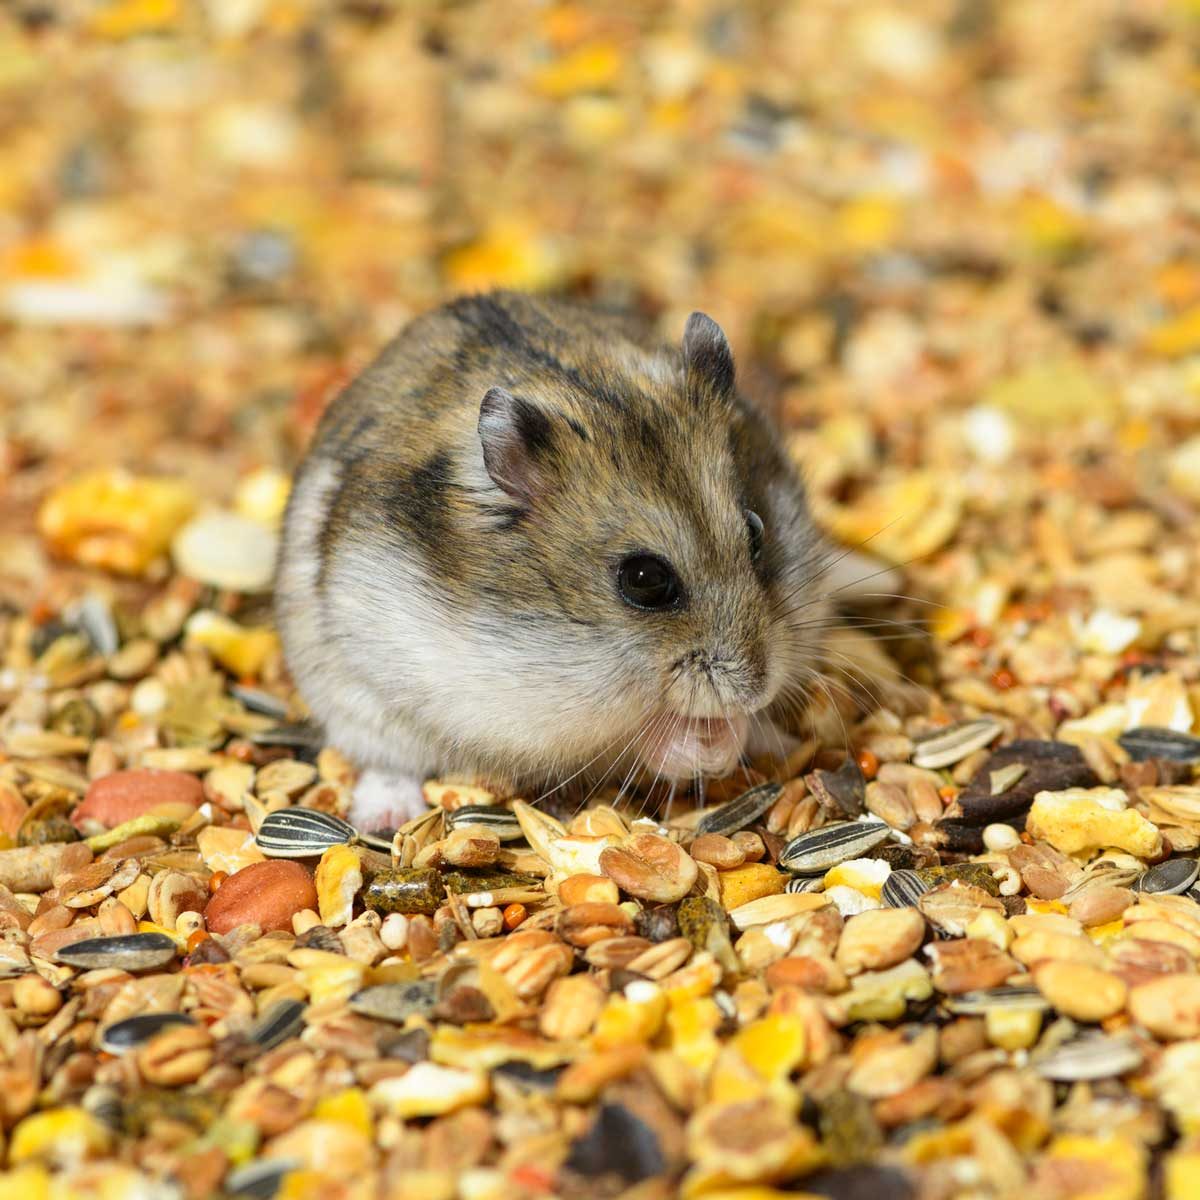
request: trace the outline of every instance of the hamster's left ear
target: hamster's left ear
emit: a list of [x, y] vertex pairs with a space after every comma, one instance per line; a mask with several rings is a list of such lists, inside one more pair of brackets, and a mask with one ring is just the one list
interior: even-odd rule
[[497, 386], [486, 391], [481, 403], [478, 430], [485, 468], [492, 481], [512, 498], [529, 505], [544, 491], [547, 478], [548, 457], [553, 448], [554, 430], [550, 418], [537, 406]]
[[693, 312], [686, 322], [682, 345], [685, 368], [689, 380], [720, 395], [733, 391], [735, 372], [733, 355], [726, 336], [718, 324], [709, 316], [701, 312]]

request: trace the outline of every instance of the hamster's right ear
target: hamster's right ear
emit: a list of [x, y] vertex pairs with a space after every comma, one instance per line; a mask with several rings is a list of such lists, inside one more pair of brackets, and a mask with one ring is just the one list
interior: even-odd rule
[[486, 392], [481, 402], [478, 429], [485, 468], [492, 481], [508, 495], [529, 505], [543, 492], [547, 475], [548, 457], [554, 444], [554, 431], [550, 419], [535, 405], [499, 387], [493, 387]]
[[682, 347], [686, 373], [698, 384], [712, 389], [719, 395], [727, 395], [734, 387], [735, 369], [733, 355], [725, 334], [717, 322], [703, 312], [693, 312], [686, 321]]

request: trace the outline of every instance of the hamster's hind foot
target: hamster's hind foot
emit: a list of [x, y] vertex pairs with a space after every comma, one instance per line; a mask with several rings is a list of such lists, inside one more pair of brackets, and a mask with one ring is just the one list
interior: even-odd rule
[[425, 812], [428, 807], [423, 795], [421, 782], [416, 777], [389, 773], [374, 769], [367, 769], [360, 776], [354, 788], [349, 820], [361, 833], [395, 829]]

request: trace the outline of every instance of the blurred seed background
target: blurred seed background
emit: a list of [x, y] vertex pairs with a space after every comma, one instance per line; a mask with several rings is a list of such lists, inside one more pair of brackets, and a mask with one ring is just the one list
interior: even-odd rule
[[933, 414], [983, 412], [945, 444], [947, 462], [1010, 436], [1003, 421], [1078, 426], [1098, 420], [1136, 447], [1141, 396], [1154, 395], [1159, 418], [1190, 424], [1198, 411], [1190, 355], [1200, 348], [1200, 260], [1197, 256], [1200, 6], [1175, 0], [762, 0], [411, 2], [376, 0], [9, 0], [0, 10], [0, 518], [11, 550], [48, 486], [83, 466], [112, 462], [182, 474], [218, 497], [254, 464], [291, 464], [328, 398], [408, 316], [459, 292], [496, 286], [563, 289], [641, 308], [673, 339], [691, 308], [706, 308], [729, 329], [751, 388], [798, 430], [854, 413], [847, 454], [865, 472], [880, 453], [902, 464], [927, 454]]

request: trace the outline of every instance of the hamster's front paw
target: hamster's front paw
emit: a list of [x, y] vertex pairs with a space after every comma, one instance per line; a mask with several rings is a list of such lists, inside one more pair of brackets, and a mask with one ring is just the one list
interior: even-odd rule
[[395, 829], [425, 812], [427, 808], [420, 781], [413, 777], [368, 769], [359, 778], [354, 789], [349, 820], [361, 833]]

